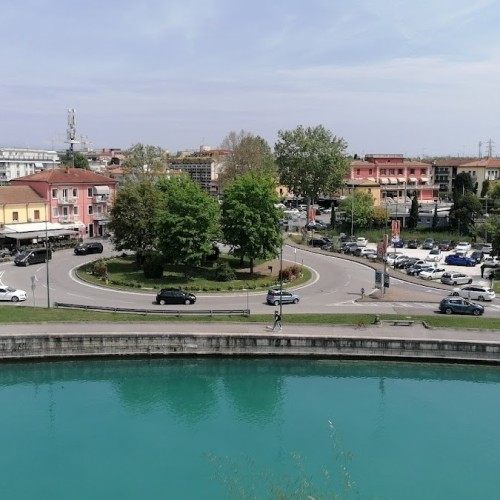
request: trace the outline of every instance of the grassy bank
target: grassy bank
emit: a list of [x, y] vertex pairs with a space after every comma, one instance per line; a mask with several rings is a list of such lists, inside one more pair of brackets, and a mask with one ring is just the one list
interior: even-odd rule
[[[69, 323], [77, 323], [86, 322], [90, 323], [109, 322], [158, 322], [162, 323], [183, 322], [209, 322], [270, 323], [273, 311], [268, 314], [256, 314], [249, 317], [217, 316], [184, 316], [178, 317], [150, 314], [134, 314], [77, 310], [37, 308], [21, 306], [13, 307], [6, 305], [0, 308], [0, 322], [5, 323]], [[373, 324], [374, 314], [295, 314], [284, 311], [283, 320], [285, 324], [324, 325], [348, 325], [357, 326], [360, 322], [366, 325]], [[472, 328], [490, 330], [500, 330], [500, 318], [494, 318], [459, 316], [446, 316], [437, 314], [422, 316], [410, 316], [415, 322], [425, 321], [429, 326], [460, 329]], [[380, 315], [380, 319], [408, 319], [408, 315]]]

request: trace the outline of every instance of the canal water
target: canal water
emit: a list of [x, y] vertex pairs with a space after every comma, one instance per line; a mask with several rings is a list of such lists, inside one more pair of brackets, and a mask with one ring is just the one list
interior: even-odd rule
[[1, 364], [0, 377], [1, 497], [8, 499], [218, 499], [231, 498], [460, 499], [498, 499], [500, 482], [500, 367], [278, 359], [188, 359], [95, 360]]

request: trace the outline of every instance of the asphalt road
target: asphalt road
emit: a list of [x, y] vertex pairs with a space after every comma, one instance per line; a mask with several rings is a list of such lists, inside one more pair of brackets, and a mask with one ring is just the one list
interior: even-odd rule
[[[284, 246], [283, 257], [285, 261], [307, 266], [313, 270], [313, 281], [295, 289], [302, 299], [298, 305], [283, 305], [283, 315], [288, 312], [301, 313], [392, 313], [412, 315], [434, 313], [441, 298], [447, 295], [449, 291], [431, 288], [432, 283], [415, 284], [392, 278], [389, 297], [394, 299], [385, 301], [360, 300], [362, 287], [368, 294], [374, 287], [375, 271], [361, 263], [346, 260], [333, 253], [323, 254], [306, 249]], [[72, 250], [61, 250], [54, 253], [48, 267], [49, 276], [47, 280], [47, 266], [43, 264], [26, 267], [17, 267], [11, 262], [0, 264], [2, 283], [26, 290], [29, 296], [27, 301], [18, 305], [46, 307], [48, 303], [60, 302], [115, 307], [152, 309], [160, 307], [154, 303], [155, 293], [151, 291], [122, 291], [83, 283], [75, 277], [74, 270], [82, 264], [101, 256], [75, 256]], [[200, 310], [213, 309], [238, 309], [249, 308], [252, 313], [272, 313], [275, 307], [265, 304], [265, 292], [240, 292], [232, 294], [199, 294], [196, 304], [189, 306], [160, 306], [168, 309], [191, 308]], [[487, 316], [500, 316], [500, 305], [497, 298], [493, 303], [484, 303]], [[102, 257], [116, 254], [108, 241], [103, 241], [105, 249]], [[47, 281], [50, 286], [47, 294]], [[32, 290], [32, 279], [35, 285]]]

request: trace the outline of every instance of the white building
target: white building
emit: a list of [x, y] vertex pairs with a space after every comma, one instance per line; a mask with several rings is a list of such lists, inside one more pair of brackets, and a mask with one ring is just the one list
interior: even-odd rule
[[0, 183], [6, 183], [13, 179], [26, 176], [46, 170], [57, 168], [61, 162], [56, 151], [33, 149], [9, 148], [0, 148]]

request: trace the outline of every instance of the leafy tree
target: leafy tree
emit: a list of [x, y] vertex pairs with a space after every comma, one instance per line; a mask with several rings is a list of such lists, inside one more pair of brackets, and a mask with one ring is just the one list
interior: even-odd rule
[[138, 143], [130, 147], [125, 153], [126, 157], [123, 163], [123, 169], [129, 174], [138, 177], [147, 174], [151, 175], [160, 174], [165, 171], [165, 166], [169, 156], [167, 151], [166, 151], [160, 147]]
[[240, 133], [231, 132], [226, 136], [221, 145], [221, 148], [230, 150], [230, 154], [224, 158], [224, 166], [222, 171], [219, 175], [219, 181], [222, 187], [237, 179], [242, 175], [248, 172], [261, 173], [271, 175], [275, 175], [276, 168], [273, 155], [269, 144], [262, 138], [242, 130]]
[[480, 195], [481, 198], [484, 198], [488, 192], [490, 187], [490, 181], [487, 179], [485, 179], [482, 185], [482, 187]]
[[472, 234], [474, 226], [474, 218], [476, 214], [482, 214], [482, 204], [478, 197], [469, 191], [462, 196], [458, 196], [449, 213], [449, 222], [452, 228], [461, 234], [465, 234], [467, 235]]
[[[83, 152], [74, 151], [72, 156], [71, 151], [67, 151], [61, 158], [61, 163], [66, 166], [76, 168], [89, 169], [89, 162], [87, 157]], [[74, 161], [73, 159], [74, 156]]]
[[236, 248], [243, 264], [244, 258], [248, 258], [250, 262], [250, 272], [253, 273], [254, 261], [259, 258], [267, 258], [276, 255], [281, 244], [281, 238], [279, 224], [281, 213], [275, 206], [279, 199], [273, 179], [267, 175], [247, 173], [235, 181], [226, 188], [222, 205], [222, 229], [225, 241]]
[[493, 200], [499, 200], [500, 198], [500, 183], [495, 183], [491, 188], [488, 193], [488, 196]]
[[330, 194], [338, 190], [342, 184], [345, 176], [349, 170], [349, 163], [345, 153], [347, 144], [342, 138], [338, 138], [321, 125], [312, 128], [299, 126], [291, 131], [278, 131], [279, 140], [275, 145], [275, 154], [280, 182], [297, 196], [303, 196], [307, 201], [308, 206], [323, 193]]
[[219, 237], [220, 231], [220, 210], [217, 201], [186, 175], [161, 180], [157, 183], [164, 194], [163, 203], [157, 220], [158, 238], [158, 244], [167, 260], [175, 263], [184, 264], [186, 277], [192, 267], [198, 267], [213, 251], [213, 241]]
[[353, 222], [354, 228], [366, 228], [372, 225], [373, 219], [373, 214], [374, 200], [371, 194], [361, 191], [355, 191], [350, 196], [341, 201], [339, 205], [341, 210], [345, 212], [346, 216], [346, 224]]
[[381, 227], [386, 225], [388, 221], [389, 217], [389, 216], [387, 208], [381, 207], [373, 207], [372, 214], [372, 222], [375, 227]]
[[465, 172], [461, 172], [463, 173], [457, 174], [454, 184], [453, 189], [453, 198], [455, 203], [460, 197], [462, 197], [467, 193], [473, 193], [474, 187], [470, 174]]
[[418, 210], [419, 212], [418, 200], [416, 196], [413, 196], [410, 211], [407, 224], [407, 229], [412, 230], [416, 229], [416, 228], [418, 224]]
[[112, 233], [113, 242], [117, 250], [135, 250], [138, 263], [142, 263], [142, 258], [145, 252], [156, 249], [157, 243], [156, 217], [163, 201], [163, 194], [152, 179], [142, 177], [139, 181], [127, 181], [118, 191], [114, 204], [111, 210], [111, 221], [109, 226]]

